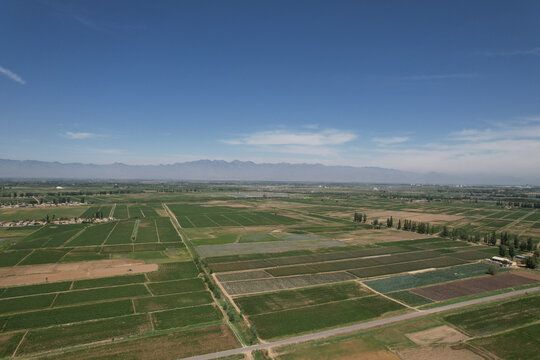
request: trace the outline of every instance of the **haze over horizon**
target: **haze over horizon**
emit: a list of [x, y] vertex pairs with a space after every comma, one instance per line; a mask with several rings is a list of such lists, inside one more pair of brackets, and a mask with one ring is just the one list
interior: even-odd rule
[[0, 158], [7, 159], [109, 164], [119, 162], [134, 165], [175, 163], [202, 159], [253, 161], [257, 163], [303, 163], [363, 167], [368, 166], [425, 173], [433, 171], [458, 176], [505, 176], [540, 179], [540, 70], [539, 3], [531, 0], [511, 4], [502, 1], [405, 3], [397, 1], [366, 3], [346, 1], [275, 1], [271, 2], [219, 1], [178, 2], [180, 1], [27, 1], [5, 1], [0, 4], [0, 32], [10, 35], [0, 38], [0, 116], [4, 135], [0, 147]]

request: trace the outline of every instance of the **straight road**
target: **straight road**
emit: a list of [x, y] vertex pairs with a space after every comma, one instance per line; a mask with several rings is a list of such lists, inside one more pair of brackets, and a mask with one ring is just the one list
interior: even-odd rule
[[316, 340], [332, 336], [340, 335], [355, 331], [366, 330], [372, 328], [406, 320], [413, 319], [441, 312], [463, 308], [469, 306], [508, 298], [519, 295], [540, 291], [540, 286], [535, 288], [524, 289], [466, 301], [425, 310], [405, 314], [354, 325], [323, 331], [305, 335], [293, 337], [272, 342], [228, 350], [186, 358], [184, 360], [209, 360], [227, 356], [241, 354], [257, 350], [267, 349], [304, 342]]

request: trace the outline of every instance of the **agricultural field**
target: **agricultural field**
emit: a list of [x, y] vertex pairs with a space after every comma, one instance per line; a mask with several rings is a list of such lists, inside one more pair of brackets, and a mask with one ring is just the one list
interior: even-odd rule
[[[376, 192], [368, 185], [334, 185], [320, 189], [314, 185], [208, 184], [177, 185], [182, 191], [160, 192], [162, 184], [132, 184], [133, 193], [117, 193], [108, 185], [106, 195], [93, 183], [94, 195], [85, 195], [86, 206], [50, 208], [71, 213], [73, 218], [113, 217], [102, 223], [86, 221], [75, 224], [48, 223], [43, 226], [0, 228], [0, 357], [32, 357], [61, 359], [110, 358], [180, 358], [378, 320], [519, 289], [537, 289], [540, 278], [538, 271], [520, 268], [500, 268], [492, 275], [487, 259], [502, 252], [498, 245], [513, 247], [514, 255], [532, 256], [540, 238], [540, 209], [513, 206], [494, 198], [476, 202], [470, 199], [471, 193], [482, 199], [485, 189], [470, 189], [466, 197], [461, 189], [400, 186], [393, 189], [382, 184]], [[530, 296], [489, 303], [341, 337], [251, 353], [253, 359], [347, 359], [352, 353], [375, 359], [459, 358], [474, 359], [470, 345], [503, 358], [519, 358], [532, 347], [539, 306], [537, 297]], [[0, 208], [0, 219], [15, 215], [21, 219], [35, 220], [48, 214], [31, 208]], [[516, 340], [524, 349], [498, 347], [499, 331]], [[354, 221], [355, 213], [366, 214], [366, 221]], [[525, 191], [517, 190], [520, 199], [529, 198]], [[404, 230], [405, 221], [418, 227]], [[506, 188], [489, 194], [506, 193]], [[498, 316], [506, 321], [493, 323]], [[246, 358], [241, 354], [230, 359]]]

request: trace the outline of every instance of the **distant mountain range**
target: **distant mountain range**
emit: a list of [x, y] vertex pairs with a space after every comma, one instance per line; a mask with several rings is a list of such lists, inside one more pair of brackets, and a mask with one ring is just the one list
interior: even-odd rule
[[318, 164], [264, 163], [259, 164], [248, 161], [239, 161], [203, 160], [162, 165], [129, 165], [118, 163], [103, 165], [76, 163], [47, 162], [28, 160], [0, 160], [0, 178], [51, 179], [106, 179], [129, 180], [156, 180], [229, 181], [284, 181], [307, 182], [378, 183], [394, 183], [407, 184], [411, 183], [432, 184], [485, 184], [508, 185], [540, 184], [540, 179], [524, 179], [507, 176], [493, 176], [487, 177], [483, 175], [456, 176], [433, 172], [427, 173], [419, 173], [375, 167], [330, 166]]

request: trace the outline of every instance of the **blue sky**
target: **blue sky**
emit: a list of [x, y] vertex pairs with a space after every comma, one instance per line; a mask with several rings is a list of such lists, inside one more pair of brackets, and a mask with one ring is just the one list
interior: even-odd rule
[[249, 160], [260, 162], [299, 162], [385, 167], [417, 171], [438, 171], [450, 173], [510, 174], [540, 179], [540, 2], [536, 1], [225, 1], [105, 1], [5, 0], [0, 2], [0, 117], [3, 135], [0, 144], [0, 158], [71, 162], [153, 164], [202, 159]]

